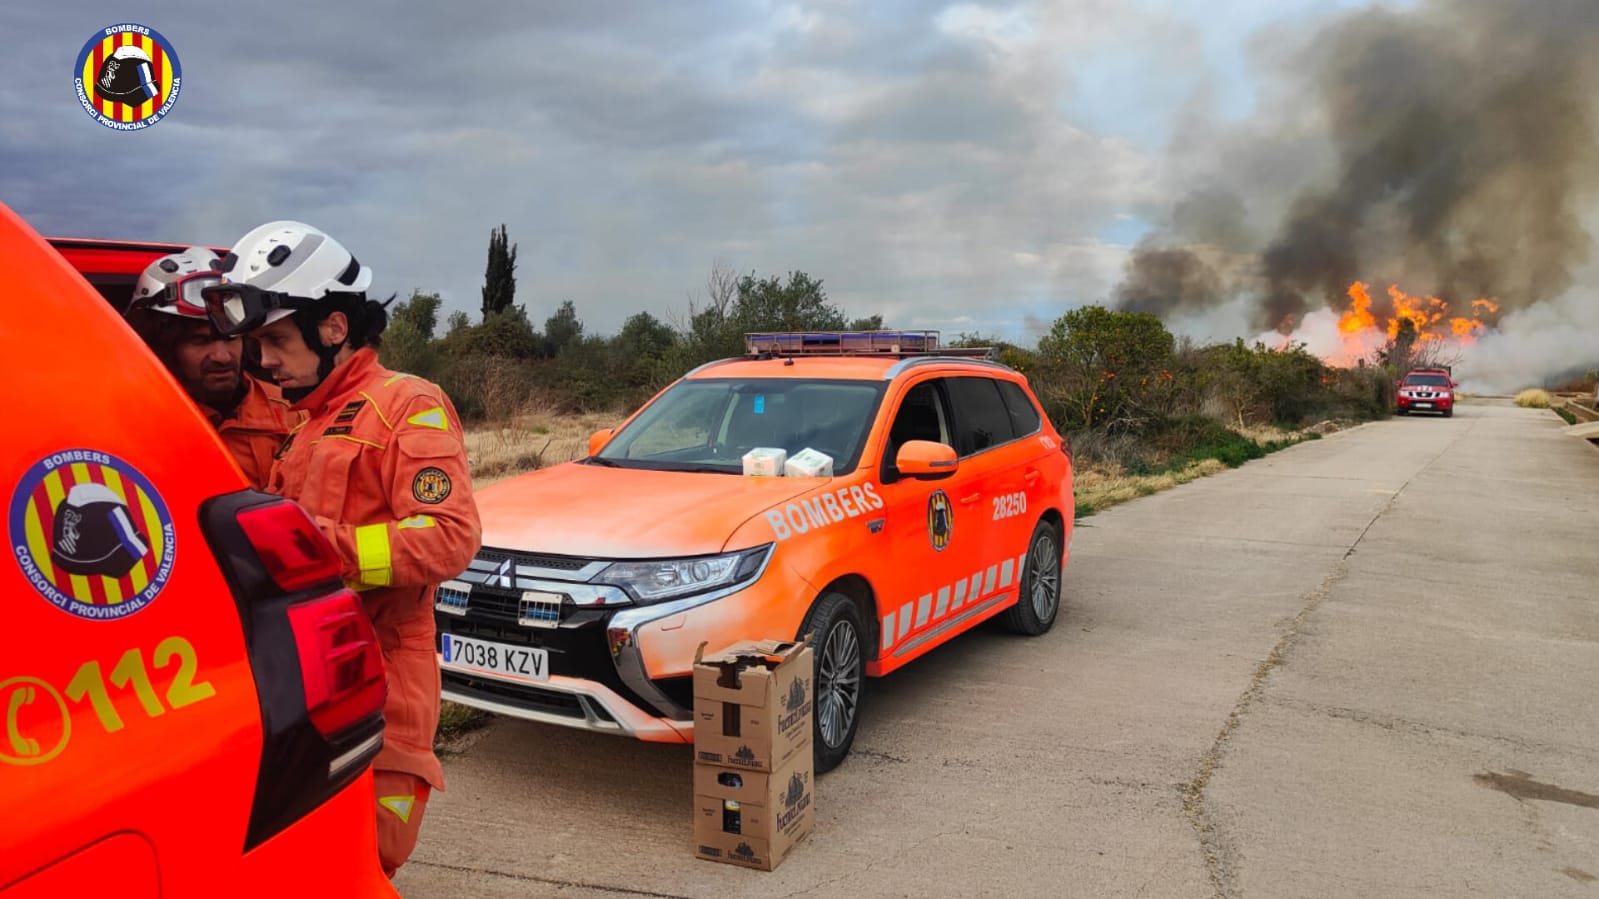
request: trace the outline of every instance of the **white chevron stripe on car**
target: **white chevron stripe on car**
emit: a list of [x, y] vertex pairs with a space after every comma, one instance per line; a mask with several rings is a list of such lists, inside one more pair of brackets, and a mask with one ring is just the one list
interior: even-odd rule
[[908, 637], [953, 618], [964, 617], [960, 610], [968, 609], [993, 598], [997, 591], [1004, 591], [1020, 583], [1022, 569], [1027, 557], [1024, 553], [1014, 558], [1008, 558], [980, 569], [969, 577], [960, 579], [953, 584], [940, 586], [884, 614], [881, 620], [881, 650], [886, 653], [905, 642]]

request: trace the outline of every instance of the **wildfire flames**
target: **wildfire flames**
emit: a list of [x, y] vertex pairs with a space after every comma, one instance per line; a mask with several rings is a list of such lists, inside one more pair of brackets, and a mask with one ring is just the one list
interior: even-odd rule
[[1475, 344], [1489, 325], [1482, 317], [1497, 314], [1501, 306], [1486, 297], [1473, 300], [1470, 305], [1470, 317], [1452, 315], [1449, 302], [1434, 296], [1420, 297], [1408, 294], [1395, 285], [1387, 288], [1393, 311], [1382, 316], [1372, 311], [1373, 301], [1367, 285], [1357, 281], [1347, 290], [1352, 306], [1338, 320], [1338, 331], [1347, 352], [1357, 353], [1383, 341], [1398, 338], [1402, 322], [1408, 321], [1413, 325], [1418, 345], [1433, 341], [1452, 341], [1461, 347]]

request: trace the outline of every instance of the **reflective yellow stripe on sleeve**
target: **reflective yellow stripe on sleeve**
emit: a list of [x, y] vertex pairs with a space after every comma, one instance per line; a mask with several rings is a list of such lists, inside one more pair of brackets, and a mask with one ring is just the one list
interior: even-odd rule
[[369, 585], [384, 586], [391, 583], [391, 549], [387, 523], [383, 523], [356, 527], [354, 533], [361, 581]]

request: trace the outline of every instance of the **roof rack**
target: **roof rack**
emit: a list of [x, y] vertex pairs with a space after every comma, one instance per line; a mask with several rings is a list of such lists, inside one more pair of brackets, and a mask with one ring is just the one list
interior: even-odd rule
[[898, 358], [917, 356], [939, 356], [993, 358], [994, 350], [988, 347], [966, 348], [940, 347], [940, 331], [877, 330], [863, 331], [748, 332], [744, 335], [747, 355], [760, 357], [797, 356], [884, 356]]

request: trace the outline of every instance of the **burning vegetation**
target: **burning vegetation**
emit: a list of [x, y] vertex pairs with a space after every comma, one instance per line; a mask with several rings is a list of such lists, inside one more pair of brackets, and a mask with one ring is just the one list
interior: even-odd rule
[[[1136, 249], [1115, 295], [1118, 308], [1231, 329], [1244, 309], [1250, 330], [1272, 343], [1303, 342], [1326, 361], [1347, 365], [1370, 360], [1406, 342], [1419, 351], [1454, 354], [1476, 368], [1473, 353], [1494, 353], [1491, 368], [1525, 378], [1546, 376], [1574, 360], [1550, 357], [1571, 310], [1591, 303], [1581, 279], [1594, 260], [1588, 224], [1599, 179], [1599, 23], [1592, 0], [1424, 0], [1409, 9], [1366, 8], [1333, 17], [1293, 47], [1281, 36], [1274, 55], [1286, 65], [1263, 84], [1257, 116], [1237, 125], [1207, 121], [1198, 108], [1176, 148], [1188, 170], [1209, 159]], [[1414, 296], [1399, 284], [1427, 291]]]

